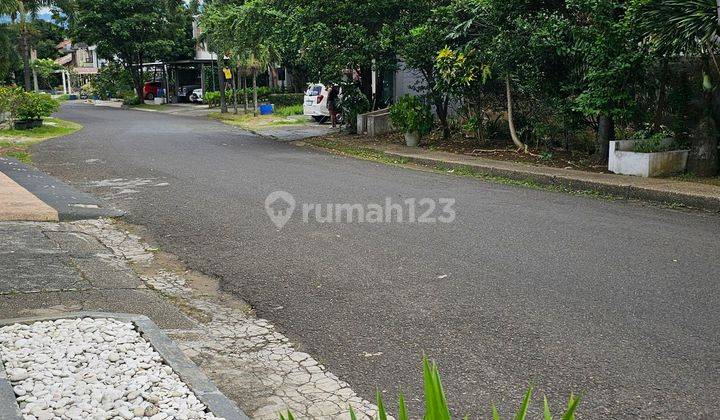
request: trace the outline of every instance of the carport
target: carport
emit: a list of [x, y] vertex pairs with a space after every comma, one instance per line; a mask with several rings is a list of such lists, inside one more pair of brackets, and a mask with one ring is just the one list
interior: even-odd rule
[[[181, 86], [199, 84], [204, 93], [206, 90], [206, 86], [212, 90], [216, 90], [217, 83], [216, 76], [216, 69], [217, 63], [211, 59], [191, 59], [187, 60], [182, 60], [163, 62], [158, 62], [142, 63], [143, 72], [152, 74], [152, 81], [161, 82], [163, 87], [167, 93], [168, 102], [173, 103], [179, 102], [178, 92]], [[206, 68], [209, 66], [211, 70], [209, 81], [206, 75]]]

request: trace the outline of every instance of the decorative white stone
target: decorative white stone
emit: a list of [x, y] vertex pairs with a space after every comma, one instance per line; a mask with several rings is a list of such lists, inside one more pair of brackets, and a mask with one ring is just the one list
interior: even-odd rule
[[145, 339], [141, 337], [132, 324], [111, 319], [95, 319], [85, 318], [38, 322], [28, 325], [16, 324], [0, 328], [0, 355], [26, 420], [91, 419], [121, 418], [126, 419], [216, 419], [180, 379]]

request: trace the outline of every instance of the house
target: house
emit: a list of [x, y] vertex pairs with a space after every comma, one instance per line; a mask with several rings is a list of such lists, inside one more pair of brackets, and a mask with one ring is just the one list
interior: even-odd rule
[[97, 58], [97, 46], [89, 46], [84, 43], [73, 43], [71, 40], [67, 39], [58, 44], [56, 47], [62, 56], [54, 61], [64, 68], [58, 72], [61, 73], [63, 86], [63, 93], [68, 94], [72, 93], [91, 80], [98, 73], [99, 69], [105, 63]]

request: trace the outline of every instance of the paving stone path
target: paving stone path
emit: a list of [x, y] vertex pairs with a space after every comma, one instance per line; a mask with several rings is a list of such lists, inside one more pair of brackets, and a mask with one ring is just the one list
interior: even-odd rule
[[[297, 418], [349, 418], [348, 407], [352, 406], [359, 418], [372, 418], [378, 407], [356, 395], [349, 385], [328, 371], [310, 355], [296, 350], [294, 345], [268, 321], [255, 316], [240, 302], [219, 292], [195, 287], [195, 283], [214, 281], [189, 271], [162, 267], [160, 253], [142, 241], [140, 237], [119, 228], [110, 220], [92, 220], [67, 223], [0, 223], [0, 263], [0, 315], [4, 318], [78, 310], [117, 310], [120, 306], [126, 312], [155, 315], [160, 326], [197, 365], [214, 381], [224, 394], [236, 402], [253, 419], [277, 419], [279, 412], [290, 409]], [[54, 304], [58, 293], [67, 295], [62, 304]], [[26, 264], [30, 258], [37, 262], [37, 258], [43, 258], [42, 264]]]

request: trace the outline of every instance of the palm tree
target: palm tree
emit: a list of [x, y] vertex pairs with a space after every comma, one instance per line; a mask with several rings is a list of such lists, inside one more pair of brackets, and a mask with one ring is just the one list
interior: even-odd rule
[[718, 131], [720, 123], [712, 112], [714, 96], [713, 92], [720, 84], [720, 65], [716, 57], [720, 49], [720, 0], [650, 0], [638, 2], [636, 18], [637, 24], [643, 32], [653, 49], [666, 57], [681, 57], [690, 62], [696, 62], [702, 77], [703, 100], [700, 106], [700, 119], [692, 134], [692, 147], [688, 162], [688, 170], [699, 176], [712, 176], [718, 173], [720, 163], [718, 159]]
[[54, 2], [47, 0], [0, 0], [0, 14], [7, 14], [11, 16], [13, 20], [19, 19], [20, 44], [19, 45], [23, 63], [24, 81], [24, 86], [26, 91], [31, 91], [32, 85], [30, 59], [30, 41], [29, 43], [30, 33], [27, 21], [28, 16], [36, 18], [38, 11], [43, 7], [51, 6]]

